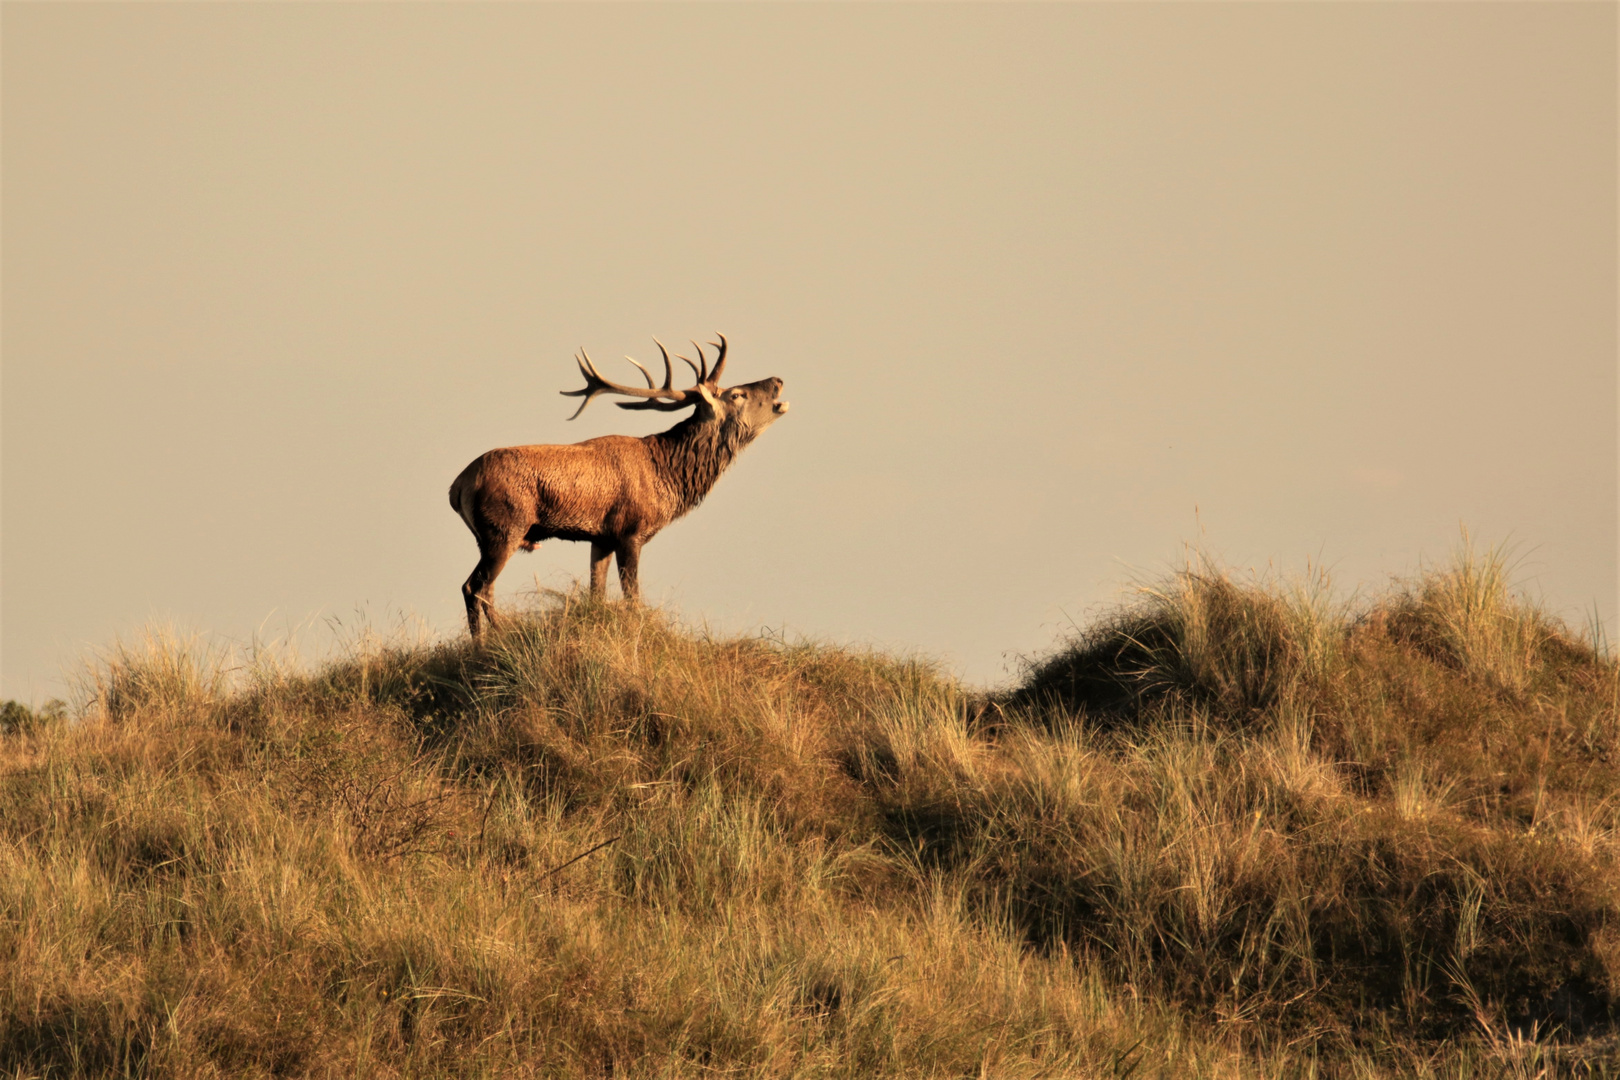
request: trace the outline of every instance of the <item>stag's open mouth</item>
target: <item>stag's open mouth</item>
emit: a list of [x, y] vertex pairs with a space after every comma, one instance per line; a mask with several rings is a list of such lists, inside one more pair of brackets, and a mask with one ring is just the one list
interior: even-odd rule
[[789, 408], [789, 402], [784, 400], [774, 401], [772, 407], [775, 414], [780, 415], [785, 414]]

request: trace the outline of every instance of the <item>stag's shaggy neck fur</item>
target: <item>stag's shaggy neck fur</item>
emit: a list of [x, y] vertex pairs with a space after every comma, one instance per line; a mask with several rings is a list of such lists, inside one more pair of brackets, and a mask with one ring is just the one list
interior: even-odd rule
[[698, 505], [714, 486], [720, 476], [743, 448], [753, 440], [757, 432], [733, 416], [722, 419], [692, 415], [668, 430], [646, 438], [655, 466], [674, 492], [677, 502], [675, 516], [679, 517]]

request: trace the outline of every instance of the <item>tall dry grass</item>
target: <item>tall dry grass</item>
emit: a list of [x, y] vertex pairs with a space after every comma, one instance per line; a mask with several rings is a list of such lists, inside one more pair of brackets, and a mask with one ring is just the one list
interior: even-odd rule
[[1607, 1076], [1620, 972], [1614, 789], [1620, 686], [1613, 661], [1510, 593], [1496, 553], [1459, 559], [1352, 611], [1320, 579], [1303, 585], [1238, 579], [1200, 561], [1040, 660], [1011, 692], [975, 692], [917, 658], [692, 631], [656, 613], [569, 599], [511, 618], [483, 644], [361, 640], [345, 659], [309, 672], [266, 655], [228, 658], [170, 639], [115, 649], [92, 666], [72, 716], [9, 710], [0, 739], [0, 1072], [13, 1076], [698, 1076]]

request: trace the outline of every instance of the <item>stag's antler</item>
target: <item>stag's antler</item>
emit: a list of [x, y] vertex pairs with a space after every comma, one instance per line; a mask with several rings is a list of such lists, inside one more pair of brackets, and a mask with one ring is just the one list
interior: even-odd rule
[[559, 392], [564, 396], [580, 396], [585, 399], [569, 420], [576, 418], [593, 399], [601, 394], [612, 393], [644, 399], [639, 401], [615, 403], [624, 409], [669, 411], [688, 407], [696, 402], [692, 392], [697, 386], [684, 390], [672, 388], [672, 364], [667, 350], [655, 339], [663, 356], [666, 373], [662, 387], [655, 386], [650, 372], [631, 357], [625, 357], [641, 371], [647, 381], [648, 388], [644, 389], [617, 384], [602, 377], [582, 347], [576, 360], [586, 380], [586, 386], [580, 390]]
[[615, 403], [622, 409], [672, 411], [696, 404], [696, 390], [706, 386], [712, 393], [720, 388], [718, 381], [725, 364], [727, 344], [723, 335], [717, 333], [718, 343], [712, 343], [719, 351], [714, 367], [710, 370], [701, 346], [693, 343], [698, 350], [700, 364], [695, 364], [684, 356], [677, 356], [693, 369], [696, 380], [693, 386], [684, 390], [673, 388], [671, 357], [663, 345], [655, 338], [663, 358], [665, 369], [665, 378], [662, 387], [655, 386], [652, 374], [633, 357], [625, 356], [646, 377], [647, 389], [626, 386], [612, 382], [602, 377], [582, 347], [576, 360], [586, 380], [586, 386], [580, 390], [559, 392], [564, 396], [579, 396], [585, 399], [569, 420], [576, 418], [595, 397], [605, 393], [614, 393], [645, 400]]

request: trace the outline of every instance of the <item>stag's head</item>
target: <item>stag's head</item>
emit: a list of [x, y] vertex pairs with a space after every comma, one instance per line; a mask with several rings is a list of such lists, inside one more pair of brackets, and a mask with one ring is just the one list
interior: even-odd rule
[[698, 355], [697, 362], [677, 356], [691, 368], [697, 379], [693, 387], [674, 389], [671, 356], [661, 343], [657, 343], [664, 361], [665, 375], [662, 386], [655, 385], [652, 374], [634, 358], [625, 358], [642, 372], [648, 386], [644, 388], [616, 384], [602, 377], [582, 348], [577, 361], [586, 380], [584, 389], [561, 392], [565, 396], [580, 396], [585, 399], [570, 419], [576, 418], [597, 395], [611, 393], [640, 399], [616, 404], [622, 409], [672, 411], [695, 407], [694, 417], [701, 422], [714, 422], [743, 429], [751, 438], [788, 411], [789, 403], [779, 397], [783, 382], [777, 376], [724, 389], [719, 382], [726, 360], [727, 344], [723, 335], [718, 335], [719, 341], [711, 344], [719, 350], [711, 370], [702, 347], [693, 342]]

